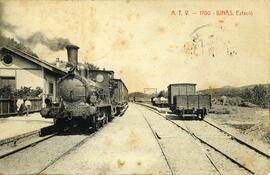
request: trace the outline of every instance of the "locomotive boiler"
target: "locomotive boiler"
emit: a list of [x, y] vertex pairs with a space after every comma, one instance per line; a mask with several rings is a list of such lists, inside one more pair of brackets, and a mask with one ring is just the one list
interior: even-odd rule
[[104, 125], [110, 121], [111, 121], [116, 111], [115, 107], [112, 105], [111, 100], [114, 95], [114, 89], [118, 87], [112, 80], [114, 71], [80, 69], [82, 70], [78, 71], [78, 51], [79, 47], [72, 45], [66, 46], [68, 58], [68, 64], [69, 70], [67, 74], [59, 80], [57, 84], [57, 89], [60, 101], [58, 103], [54, 103], [49, 99], [45, 99], [46, 107], [41, 109], [41, 115], [45, 118], [54, 118], [55, 124], [60, 126], [64, 124], [76, 122], [84, 126], [93, 128], [93, 130], [97, 130]]

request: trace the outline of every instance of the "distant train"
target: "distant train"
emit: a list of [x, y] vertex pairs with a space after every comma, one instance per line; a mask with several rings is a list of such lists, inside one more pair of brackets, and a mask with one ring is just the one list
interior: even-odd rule
[[55, 122], [55, 125], [61, 126], [70, 123], [76, 122], [85, 127], [90, 128], [90, 127], [95, 131], [113, 119], [113, 117], [122, 113], [127, 108], [128, 102], [128, 90], [122, 80], [118, 79], [114, 79], [114, 71], [98, 70], [93, 70], [83, 69], [79, 71], [77, 68], [78, 62], [78, 46], [73, 45], [66, 46], [68, 57], [68, 65], [70, 69], [66, 75], [59, 80], [57, 91], [60, 99], [58, 103], [53, 103], [51, 99], [47, 98], [45, 102], [47, 106], [41, 109], [41, 115], [45, 118], [53, 118]]
[[211, 96], [209, 95], [196, 95], [196, 84], [184, 83], [180, 83], [178, 84], [170, 84], [168, 87], [168, 102], [170, 110], [172, 111], [180, 117], [182, 118], [186, 115], [191, 115], [195, 114], [196, 115], [198, 119], [203, 120], [208, 111], [211, 107]]
[[168, 99], [163, 97], [152, 97], [151, 100], [152, 105], [163, 108], [166, 107], [168, 107]]

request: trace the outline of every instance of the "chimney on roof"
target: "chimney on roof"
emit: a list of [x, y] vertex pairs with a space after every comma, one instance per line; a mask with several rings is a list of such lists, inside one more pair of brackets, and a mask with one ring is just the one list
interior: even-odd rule
[[68, 45], [66, 46], [68, 58], [68, 62], [73, 64], [77, 70], [78, 60], [78, 51], [79, 47], [75, 45]]

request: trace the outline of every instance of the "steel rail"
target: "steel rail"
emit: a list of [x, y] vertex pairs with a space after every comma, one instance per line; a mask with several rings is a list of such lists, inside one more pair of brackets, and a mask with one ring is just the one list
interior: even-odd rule
[[[36, 173], [37, 175], [41, 174], [51, 166], [57, 162], [59, 160], [69, 154], [73, 151], [80, 147], [81, 146], [85, 143], [91, 138], [93, 137], [103, 129], [106, 127], [101, 127], [99, 130], [92, 133], [85, 138], [80, 141], [75, 145], [56, 158], [48, 164], [42, 169], [37, 173]], [[108, 125], [107, 123], [106, 125]]]
[[69, 154], [73, 151], [81, 146], [85, 143], [91, 138], [95, 136], [98, 132], [95, 132], [91, 134], [82, 140], [77, 143], [77, 144], [72, 147], [56, 158], [48, 164], [42, 169], [37, 173], [36, 173], [37, 175], [41, 174], [51, 166], [54, 164], [59, 160]]
[[[0, 159], [2, 159], [6, 157], [14, 154], [21, 151], [26, 149], [27, 148], [32, 147], [51, 138], [52, 138], [63, 132], [66, 132], [71, 129], [71, 128], [65, 128], [64, 130], [55, 132], [51, 134], [50, 134], [47, 136], [40, 138], [37, 139], [37, 140], [22, 146], [18, 146], [18, 148], [7, 152], [0, 155]], [[73, 128], [78, 126], [73, 126], [71, 127]], [[40, 132], [42, 131], [39, 131], [39, 134], [41, 134]], [[25, 137], [29, 137], [28, 135]], [[21, 137], [18, 139], [22, 139]], [[16, 139], [13, 140], [16, 141]]]
[[258, 149], [245, 142], [241, 140], [235, 136], [220, 128], [214, 124], [208, 121], [207, 121], [204, 119], [203, 121], [208, 124], [217, 129], [226, 134], [239, 143], [247, 147], [260, 154], [268, 159], [270, 159], [270, 155], [269, 155]]
[[2, 159], [6, 157], [14, 154], [27, 148], [37, 145], [37, 144], [49, 139], [57, 135], [57, 133], [54, 133], [54, 134], [47, 136], [34, 142], [28, 144], [24, 146], [20, 147], [19, 148], [8, 152], [1, 155], [0, 154], [0, 159]]

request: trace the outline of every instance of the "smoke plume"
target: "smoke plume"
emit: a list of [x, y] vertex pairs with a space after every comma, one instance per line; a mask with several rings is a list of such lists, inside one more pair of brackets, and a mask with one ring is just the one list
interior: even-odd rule
[[45, 46], [51, 50], [52, 51], [57, 51], [62, 50], [64, 49], [66, 45], [70, 44], [70, 41], [67, 39], [59, 37], [50, 39], [51, 38], [46, 37], [43, 33], [39, 32], [37, 32], [33, 34], [27, 38], [24, 38], [18, 35], [15, 30], [17, 29], [17, 26], [13, 25], [9, 23], [4, 20], [4, 16], [3, 12], [4, 8], [4, 3], [1, 3], [0, 1], [0, 45], [1, 43], [5, 43], [7, 42], [7, 38], [3, 35], [4, 31], [6, 31], [10, 33], [22, 44], [28, 47], [34, 47], [39, 43]]
[[14, 32], [17, 27], [14, 25], [10, 24], [5, 21], [4, 22], [3, 16], [4, 4], [0, 2], [0, 37], [4, 36], [3, 35], [3, 31], [5, 30], [8, 31], [12, 33], [14, 33]]
[[28, 46], [33, 47], [40, 43], [48, 48], [53, 51], [57, 51], [62, 50], [66, 47], [66, 45], [70, 44], [70, 41], [68, 39], [62, 38], [53, 38], [51, 39], [46, 37], [43, 33], [39, 32], [38, 32], [36, 33], [35, 33], [26, 39], [21, 37], [17, 36], [16, 37], [20, 42]]

